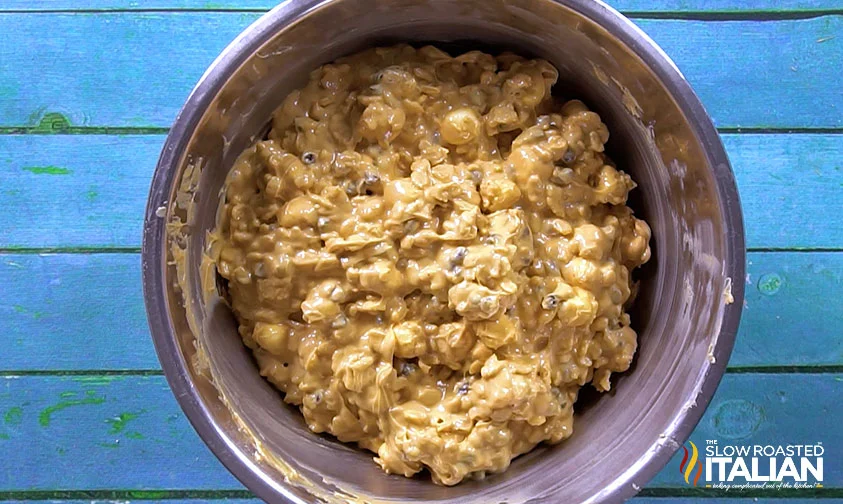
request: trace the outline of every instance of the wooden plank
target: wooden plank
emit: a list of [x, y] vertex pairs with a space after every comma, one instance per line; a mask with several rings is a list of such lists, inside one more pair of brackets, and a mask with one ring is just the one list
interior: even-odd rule
[[0, 490], [153, 489], [157, 488], [180, 489], [241, 488], [234, 477], [229, 475], [200, 440], [181, 413], [163, 377], [83, 376], [69, 377], [4, 377], [0, 383], [0, 408], [6, 419], [0, 430], [5, 470], [0, 471]]
[[[148, 333], [140, 284], [140, 260], [137, 254], [60, 254], [56, 255], [0, 254], [0, 305], [0, 347], [4, 348], [3, 368], [7, 370], [145, 370], [160, 369]], [[810, 253], [750, 253], [748, 260], [748, 282], [742, 322], [730, 366], [737, 368], [752, 366], [843, 366], [843, 298], [828, 293], [843, 292], [843, 253], [814, 252]]]
[[[69, 11], [90, 10], [204, 10], [208, 11], [221, 10], [267, 10], [278, 4], [278, 0], [145, 0], [141, 2], [137, 0], [88, 0], [83, 8], [76, 2], [65, 0], [6, 0], [0, 11], [18, 11], [37, 12], [63, 10]], [[840, 9], [840, 4], [835, 0], [791, 0], [784, 5], [775, 0], [610, 0], [608, 4], [627, 14], [657, 12], [672, 13], [695, 12], [810, 12]]]
[[[98, 377], [25, 376], [4, 378], [0, 391], [0, 409], [6, 420], [0, 427], [4, 471], [0, 471], [0, 491], [37, 490], [162, 489], [242, 489], [201, 442], [180, 411], [163, 377], [112, 376]], [[712, 404], [691, 440], [702, 444], [706, 438], [728, 441], [730, 436], [741, 435], [743, 443], [790, 442], [794, 443], [822, 441], [828, 453], [838, 453], [843, 447], [843, 431], [836, 428], [843, 401], [842, 376], [834, 374], [808, 375], [741, 375], [726, 375]], [[680, 479], [677, 458], [649, 486], [673, 488], [685, 485]], [[843, 465], [828, 463], [825, 468], [825, 487], [843, 486]], [[811, 422], [804, 422], [806, 411], [814, 412]]]
[[[0, 248], [140, 247], [142, 221], [149, 183], [164, 137], [159, 135], [0, 135], [0, 208], [18, 208], [18, 212], [0, 212]], [[843, 186], [843, 135], [785, 134], [726, 135], [723, 139], [735, 170], [744, 208], [748, 246], [758, 248], [839, 248], [843, 243], [843, 219], [826, 217], [837, 214]]]
[[205, 69], [231, 40], [260, 15], [255, 13], [179, 13], [52, 14], [0, 14], [0, 58], [3, 62], [0, 81], [0, 126], [39, 125], [45, 117], [52, 123], [63, 121], [76, 126], [169, 126], [190, 91]]
[[[794, 127], [843, 128], [843, 95], [837, 86], [828, 86], [826, 82], [836, 82], [839, 77], [836, 71], [821, 66], [843, 57], [843, 39], [838, 36], [843, 28], [843, 16], [826, 16], [821, 18], [778, 22], [736, 21], [724, 22], [636, 20], [637, 24], [658, 43], [677, 65], [691, 84], [718, 127], [790, 128]], [[807, 107], [793, 111], [793, 107]]]
[[118, 136], [94, 135], [70, 136], [0, 135], [0, 207], [18, 209], [14, 212], [0, 212], [0, 247], [77, 247], [86, 246], [109, 247], [140, 247], [142, 222], [150, 181], [164, 137], [158, 135]]
[[[833, 462], [833, 454], [843, 448], [843, 431], [839, 427], [838, 417], [843, 399], [843, 375], [833, 374], [800, 375], [762, 374], [730, 375], [725, 376], [704, 416], [689, 439], [699, 447], [706, 447], [706, 440], [716, 440], [719, 444], [755, 445], [822, 444], [826, 451], [823, 486], [833, 488], [843, 487], [843, 465]], [[679, 467], [683, 453], [681, 449], [666, 467], [650, 483], [648, 487], [689, 488], [680, 475]]]
[[736, 175], [743, 208], [748, 246], [758, 248], [808, 248], [815, 247], [839, 248], [843, 243], [843, 220], [829, 216], [839, 212], [843, 189], [843, 135], [743, 135], [723, 134], [722, 138]]
[[[228, 12], [167, 12], [145, 13], [120, 12], [104, 14], [45, 13], [41, 14], [0, 14], [0, 57], [4, 62], [0, 75], [0, 127], [36, 126], [63, 123], [85, 127], [168, 127], [188, 93], [209, 63], [239, 32], [258, 17], [260, 13]], [[843, 128], [843, 94], [839, 93], [837, 63], [843, 56], [843, 16], [831, 15], [815, 18], [771, 22], [638, 19], [637, 23], [665, 49], [685, 74], [720, 127], [785, 128]], [[703, 53], [718, 57], [700, 57]]]
[[843, 296], [830, 294], [843, 292], [843, 253], [780, 253], [749, 253], [747, 261], [746, 297], [737, 342], [730, 362], [731, 366], [799, 365], [843, 365]]
[[53, 369], [71, 370], [90, 369], [160, 369], [150, 339], [140, 285], [140, 256], [136, 254], [77, 254], [43, 255], [26, 254], [22, 255], [0, 255], [0, 339], [0, 343], [4, 348], [3, 368], [10, 370]]

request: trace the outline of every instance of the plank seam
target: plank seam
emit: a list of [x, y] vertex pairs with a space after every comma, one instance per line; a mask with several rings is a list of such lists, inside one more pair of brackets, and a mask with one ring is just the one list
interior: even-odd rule
[[769, 366], [739, 366], [727, 367], [726, 373], [733, 374], [836, 374], [843, 373], [843, 365], [773, 365]]
[[843, 128], [809, 127], [787, 128], [742, 127], [717, 127], [718, 134], [768, 134], [770, 135], [785, 134], [843, 134]]
[[0, 135], [156, 135], [167, 134], [169, 131], [169, 127], [121, 127], [99, 126], [70, 126], [58, 127], [54, 129], [44, 129], [43, 126], [0, 126]]
[[0, 370], [0, 376], [5, 377], [38, 376], [93, 376], [97, 377], [102, 376], [163, 376], [164, 372], [160, 369], [97, 369], [67, 370], [50, 370], [28, 369], [20, 370]]
[[22, 248], [10, 247], [6, 248], [0, 247], [0, 254], [139, 254], [143, 250], [139, 247], [46, 247], [42, 248], [36, 247], [20, 247]]
[[836, 252], [843, 252], [843, 247], [765, 247], [748, 247], [746, 252], [761, 253], [779, 253], [783, 252], [794, 253], [809, 253], [814, 252], [818, 253], [829, 252], [833, 253]]

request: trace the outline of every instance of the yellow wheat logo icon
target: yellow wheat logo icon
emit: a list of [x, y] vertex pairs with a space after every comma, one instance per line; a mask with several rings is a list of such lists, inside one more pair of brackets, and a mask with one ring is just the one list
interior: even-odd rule
[[[683, 445], [684, 455], [680, 465], [680, 473], [684, 475], [684, 479], [687, 484], [692, 484], [696, 487], [702, 472], [702, 464], [699, 460], [699, 455], [697, 447], [693, 442], [689, 441], [691, 448], [690, 461], [689, 458], [689, 450]], [[696, 467], [696, 473], [692, 481], [690, 479], [692, 473]]]

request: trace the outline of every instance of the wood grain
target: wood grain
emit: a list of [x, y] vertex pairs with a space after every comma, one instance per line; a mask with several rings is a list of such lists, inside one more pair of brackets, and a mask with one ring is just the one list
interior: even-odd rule
[[[149, 185], [164, 137], [159, 135], [0, 135], [0, 208], [16, 208], [17, 212], [0, 212], [0, 248], [65, 248], [82, 247], [131, 248], [140, 246], [143, 213]], [[830, 217], [839, 213], [840, 196], [843, 192], [843, 135], [785, 134], [725, 134], [723, 138], [736, 174], [745, 216], [748, 246], [756, 248], [839, 248], [843, 242], [843, 219]]]
[[[5, 63], [0, 71], [0, 128], [37, 127], [48, 114], [52, 125], [64, 123], [79, 127], [168, 127], [196, 81], [221, 50], [260, 14], [245, 12], [86, 13], [0, 14], [0, 58]], [[843, 128], [843, 93], [839, 93], [838, 63], [843, 55], [843, 15], [829, 15], [820, 17], [772, 22], [639, 19], [635, 22], [673, 58], [698, 93], [718, 126], [732, 128]]]
[[[267, 10], [280, 3], [275, 0], [145, 0], [141, 2], [134, 0], [86, 0], [84, 7], [70, 0], [6, 0], [0, 11], [20, 11], [37, 12], [63, 10], [71, 11], [88, 10], [153, 10], [160, 9], [211, 10]], [[689, 12], [762, 12], [770, 13], [785, 12], [810, 12], [840, 9], [840, 4], [835, 0], [791, 0], [784, 4], [775, 0], [614, 0], [607, 3], [628, 15], [643, 12], [660, 12], [681, 14]]]
[[0, 247], [71, 247], [86, 246], [109, 247], [140, 247], [143, 215], [150, 182], [163, 140], [161, 135], [120, 136], [94, 135], [70, 136], [0, 135], [0, 208], [15, 208], [16, 212], [0, 212]]
[[[705, 446], [707, 440], [717, 440], [719, 444], [777, 445], [822, 443], [829, 453], [837, 451], [843, 446], [843, 430], [836, 427], [835, 411], [843, 400], [843, 376], [836, 374], [798, 375], [748, 375], [725, 375], [705, 415], [689, 438], [699, 447]], [[670, 462], [650, 483], [648, 487], [688, 488], [680, 477], [679, 467], [683, 454], [681, 448]], [[825, 457], [823, 487], [843, 487], [843, 465], [832, 462], [830, 456]]]
[[159, 365], [151, 343], [141, 289], [140, 258], [139, 254], [63, 254], [59, 255], [0, 255], [0, 310], [0, 344], [4, 349], [3, 368], [10, 370], [54, 369], [63, 370], [96, 369], [158, 369]]
[[5, 377], [0, 384], [0, 409], [7, 420], [0, 431], [4, 456], [3, 467], [16, 469], [0, 471], [0, 490], [106, 489], [191, 488], [240, 488], [235, 479], [225, 471], [197, 436], [182, 415], [163, 377]]
[[721, 135], [737, 179], [744, 215], [748, 246], [755, 248], [840, 248], [843, 244], [843, 220], [832, 216], [828, 208], [838, 208], [843, 194], [843, 135], [731, 135]]
[[[4, 348], [3, 366], [7, 370], [149, 370], [160, 369], [148, 333], [140, 284], [140, 257], [136, 254], [0, 254], [0, 285], [10, 286], [0, 291], [0, 347]], [[843, 297], [829, 294], [843, 292], [843, 253], [791, 253], [751, 253], [748, 258], [748, 281], [745, 307], [737, 341], [730, 363], [735, 368], [754, 366], [843, 366]]]
[[[0, 471], [0, 491], [30, 490], [167, 489], [242, 489], [201, 442], [180, 411], [163, 377], [95, 377], [26, 376], [2, 378], [0, 389], [0, 408], [5, 420], [0, 426], [0, 444], [4, 453], [3, 467], [15, 469]], [[822, 442], [832, 454], [843, 444], [843, 431], [836, 428], [843, 401], [842, 375], [833, 374], [809, 375], [741, 375], [726, 375], [706, 414], [691, 439], [700, 444], [706, 439], [733, 440], [739, 438], [742, 443]], [[677, 488], [686, 484], [680, 478], [676, 458], [657, 477], [649, 487]], [[825, 487], [843, 486], [843, 465], [830, 463], [825, 466]]]

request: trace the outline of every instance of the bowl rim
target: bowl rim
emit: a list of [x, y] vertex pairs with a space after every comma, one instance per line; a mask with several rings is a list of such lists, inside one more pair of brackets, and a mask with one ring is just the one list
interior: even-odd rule
[[[165, 286], [166, 270], [165, 220], [156, 215], [157, 209], [166, 205], [176, 173], [175, 164], [180, 161], [193, 133], [205, 111], [233, 73], [277, 31], [277, 27], [290, 23], [309, 12], [330, 4], [334, 0], [288, 0], [267, 12], [249, 26], [227, 46], [206, 70], [189, 95], [170, 129], [154, 172], [145, 213], [141, 254], [143, 289], [149, 327], [155, 348], [167, 381], [188, 420], [212, 452], [236, 478], [261, 499], [271, 502], [281, 497], [293, 503], [304, 503], [285, 483], [272, 484], [262, 477], [260, 469], [246, 457], [215, 421], [190, 378], [188, 364], [181, 353], [170, 315]], [[743, 218], [735, 178], [718, 132], [699, 99], [677, 66], [657, 44], [630, 20], [600, 0], [546, 0], [572, 9], [608, 31], [640, 58], [660, 80], [687, 118], [699, 140], [712, 168], [727, 234], [724, 238], [726, 256], [724, 276], [731, 278], [734, 303], [725, 308], [719, 334], [711, 350], [713, 357], [694, 382], [694, 395], [686, 408], [674, 417], [666, 435], [675, 440], [686, 440], [699, 422], [722, 378], [736, 338], [743, 304], [746, 251]], [[610, 486], [595, 494], [590, 500], [621, 501], [635, 495], [642, 488], [634, 482], [647, 482], [661, 470], [681, 445], [654, 441], [653, 445], [624, 473], [618, 476]]]

